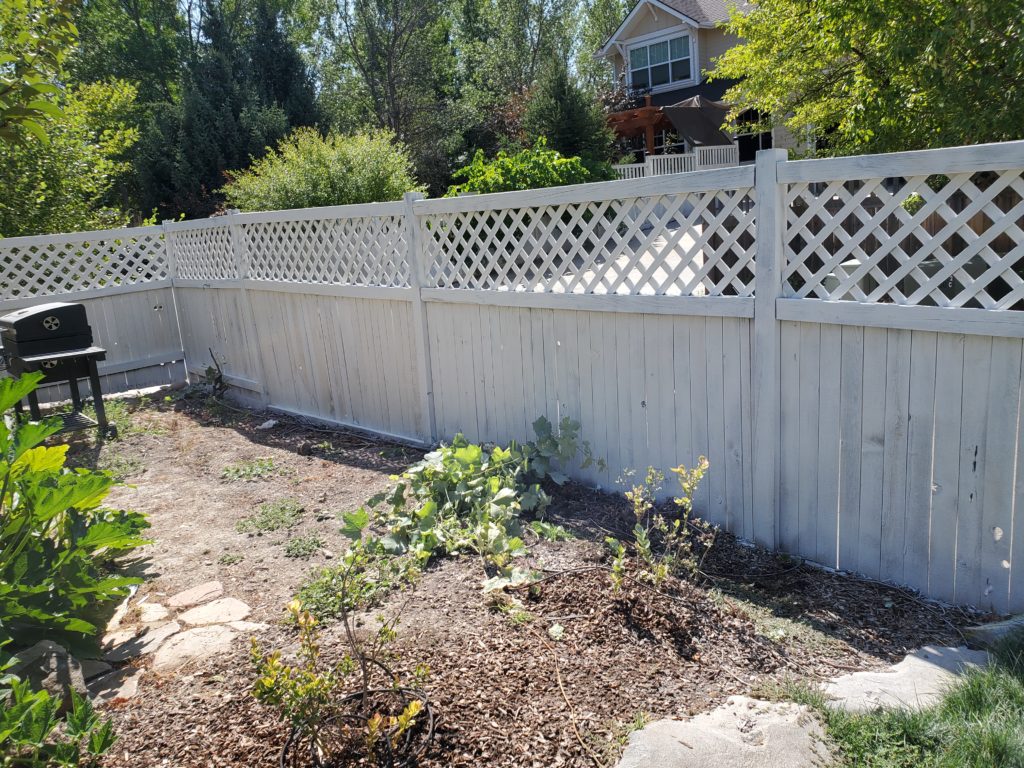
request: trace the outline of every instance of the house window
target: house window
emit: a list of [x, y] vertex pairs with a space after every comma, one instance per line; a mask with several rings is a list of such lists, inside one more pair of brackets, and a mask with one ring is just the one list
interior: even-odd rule
[[681, 35], [669, 39], [646, 45], [632, 47], [629, 52], [630, 66], [630, 83], [633, 88], [654, 88], [671, 83], [691, 80], [692, 75], [690, 43], [689, 35]]

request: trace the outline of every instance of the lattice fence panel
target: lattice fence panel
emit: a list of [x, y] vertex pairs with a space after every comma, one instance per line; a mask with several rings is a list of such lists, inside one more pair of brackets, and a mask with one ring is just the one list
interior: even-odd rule
[[751, 296], [754, 283], [755, 226], [753, 189], [745, 188], [578, 203], [426, 215], [419, 220], [428, 266], [428, 285], [449, 288], [585, 294], [700, 296]]
[[171, 236], [177, 267], [177, 277], [182, 279], [211, 280], [238, 279], [239, 275], [235, 256], [233, 251], [229, 227], [222, 226], [191, 229], [173, 230]]
[[244, 224], [243, 229], [248, 250], [250, 278], [259, 280], [367, 286], [404, 287], [410, 285], [405, 220], [399, 216], [371, 216], [354, 218], [284, 221]]
[[1020, 169], [968, 173], [791, 184], [787, 186], [786, 267], [784, 273], [784, 292], [793, 297], [913, 305], [1024, 310], [1024, 175]]
[[33, 242], [32, 238], [0, 240], [0, 298], [7, 299], [51, 295], [159, 281], [168, 278], [168, 265], [163, 242], [158, 231], [134, 235], [127, 231], [124, 236], [85, 239], [80, 236], [70, 236], [66, 241], [47, 238]]

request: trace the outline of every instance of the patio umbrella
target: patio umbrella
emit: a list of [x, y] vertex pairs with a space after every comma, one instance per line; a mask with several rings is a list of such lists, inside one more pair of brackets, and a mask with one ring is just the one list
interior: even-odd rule
[[675, 128], [678, 134], [696, 146], [716, 146], [733, 144], [733, 140], [720, 129], [725, 120], [729, 107], [723, 102], [713, 101], [700, 96], [695, 96], [671, 106], [664, 107], [663, 111]]

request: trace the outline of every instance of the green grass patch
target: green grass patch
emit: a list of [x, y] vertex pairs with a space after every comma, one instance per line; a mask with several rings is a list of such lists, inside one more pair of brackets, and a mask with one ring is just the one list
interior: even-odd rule
[[239, 563], [244, 560], [244, 555], [238, 553], [224, 552], [218, 559], [218, 564], [226, 566], [231, 566]]
[[803, 688], [793, 688], [788, 693], [790, 698], [814, 708], [821, 716], [831, 738], [839, 748], [844, 765], [860, 768], [1024, 768], [1024, 638], [1022, 634], [993, 651], [993, 663], [987, 668], [970, 671], [950, 689], [938, 705], [920, 712], [895, 709], [884, 709], [864, 714], [852, 714], [828, 708], [821, 693]]
[[322, 539], [316, 534], [292, 538], [288, 540], [285, 546], [285, 556], [290, 558], [301, 559], [308, 559], [321, 549], [324, 545]]
[[261, 504], [256, 513], [239, 521], [236, 525], [236, 530], [240, 533], [251, 533], [259, 535], [293, 528], [300, 524], [305, 514], [305, 510], [300, 503], [292, 499], [284, 499]]
[[264, 479], [277, 473], [281, 470], [271, 457], [261, 457], [228, 465], [221, 471], [221, 478], [228, 481], [252, 481]]
[[97, 462], [96, 468], [111, 473], [115, 479], [122, 482], [144, 471], [145, 467], [140, 460], [118, 453], [108, 453], [101, 456]]

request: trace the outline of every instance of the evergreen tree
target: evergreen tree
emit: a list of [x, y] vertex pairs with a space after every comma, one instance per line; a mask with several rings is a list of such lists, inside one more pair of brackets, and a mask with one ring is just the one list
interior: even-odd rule
[[597, 101], [572, 79], [564, 60], [554, 59], [547, 66], [531, 95], [526, 107], [523, 123], [527, 135], [531, 141], [543, 137], [550, 147], [567, 157], [580, 157], [592, 172], [607, 166], [610, 157], [613, 135], [607, 125], [603, 111]]

